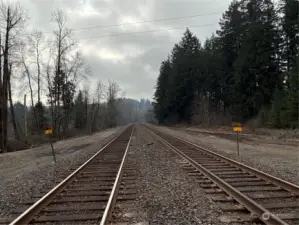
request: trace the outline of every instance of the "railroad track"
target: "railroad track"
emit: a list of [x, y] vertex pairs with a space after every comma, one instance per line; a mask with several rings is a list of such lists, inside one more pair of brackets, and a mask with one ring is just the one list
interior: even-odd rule
[[220, 204], [223, 211], [230, 212], [222, 218], [225, 222], [238, 223], [251, 223], [280, 224], [299, 224], [299, 186], [280, 179], [236, 161], [220, 155], [216, 153], [192, 143], [157, 130], [150, 126], [146, 126], [152, 133], [157, 138], [163, 143], [168, 146], [184, 160], [184, 167], [188, 172], [189, 175], [194, 177], [201, 187], [208, 193], [213, 195], [212, 199]]
[[[35, 202], [20, 215], [10, 223], [10, 225], [39, 224], [98, 224], [102, 225], [107, 224], [111, 216], [116, 200], [125, 200], [130, 199], [130, 193], [124, 193], [123, 187], [124, 183], [120, 181], [124, 168], [125, 162], [134, 128], [132, 124], [124, 131], [100, 150], [87, 161], [61, 182]], [[126, 171], [126, 176], [131, 172]], [[122, 194], [121, 199], [117, 196]], [[31, 202], [27, 202], [29, 205]]]

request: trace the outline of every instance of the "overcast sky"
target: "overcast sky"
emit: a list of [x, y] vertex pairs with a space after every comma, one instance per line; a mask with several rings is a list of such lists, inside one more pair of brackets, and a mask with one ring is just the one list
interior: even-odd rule
[[[68, 19], [68, 26], [73, 29], [120, 24], [126, 25], [111, 26], [99, 28], [74, 30], [74, 39], [78, 41], [79, 46], [92, 70], [92, 77], [89, 78], [89, 82], [92, 83], [99, 78], [105, 82], [109, 79], [116, 81], [122, 88], [127, 97], [138, 99], [142, 98], [152, 98], [154, 91], [155, 82], [158, 75], [161, 61], [166, 59], [174, 44], [179, 41], [186, 27], [190, 27], [190, 30], [195, 33], [202, 43], [207, 38], [218, 28], [218, 22], [221, 17], [221, 13], [225, 11], [228, 7], [230, 0], [118, 0], [20, 0], [21, 5], [27, 10], [30, 18], [28, 23], [29, 27], [39, 29], [45, 32], [52, 32], [52, 26], [50, 20], [52, 11], [56, 9], [61, 9], [66, 12]], [[135, 22], [156, 20], [175, 17], [190, 17], [188, 18], [172, 20], [162, 20], [154, 22], [140, 23]], [[129, 35], [128, 33], [144, 32], [145, 31], [157, 31]], [[203, 16], [194, 16], [202, 14], [214, 14]], [[119, 36], [112, 36], [115, 34], [126, 34]], [[48, 36], [52, 33], [46, 33]]]

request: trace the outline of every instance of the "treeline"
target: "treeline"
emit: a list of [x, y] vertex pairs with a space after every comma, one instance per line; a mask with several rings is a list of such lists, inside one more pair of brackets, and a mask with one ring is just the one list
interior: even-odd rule
[[219, 23], [220, 29], [202, 44], [188, 28], [179, 43], [175, 44], [167, 59], [161, 63], [160, 72], [156, 86], [154, 109], [157, 118], [160, 123], [175, 123], [179, 122], [210, 125], [215, 124], [229, 124], [233, 121], [246, 122], [253, 118], [258, 118], [259, 125], [281, 128], [293, 128], [298, 127], [298, 59], [299, 30], [298, 15], [299, 5], [297, 0], [282, 0], [275, 6], [271, 0], [241, 0], [232, 2]]
[[[148, 110], [151, 106], [150, 100], [142, 99], [139, 101], [133, 99], [121, 97], [121, 90], [118, 84], [110, 81], [106, 85], [99, 81], [96, 85], [88, 88], [79, 89], [74, 98], [71, 105], [70, 112], [67, 119], [67, 128], [62, 130], [56, 138], [59, 139], [66, 138], [82, 134], [93, 133], [105, 129], [130, 123], [141, 122], [145, 122]], [[49, 139], [40, 135], [44, 133], [44, 128], [52, 123], [51, 114], [51, 107], [47, 106], [43, 106], [42, 120], [39, 121], [44, 127], [39, 131], [36, 130], [34, 113], [34, 109], [30, 106], [25, 108], [24, 104], [17, 102], [14, 106], [15, 118], [18, 125], [18, 132], [23, 133], [25, 132], [25, 125], [24, 112], [27, 111], [27, 128], [28, 132], [27, 141], [29, 143], [38, 144], [46, 141]], [[12, 137], [13, 133], [13, 128], [11, 122], [8, 131], [8, 136]], [[11, 121], [11, 115], [9, 115], [9, 122]]]
[[119, 115], [117, 118], [117, 124], [120, 125], [124, 125], [129, 123], [144, 122], [148, 121], [148, 111], [151, 107], [152, 109], [152, 104], [150, 100], [148, 99], [142, 99], [139, 101], [134, 99], [126, 98], [121, 98], [119, 103], [117, 107], [118, 113], [119, 111]]
[[[105, 85], [99, 79], [97, 83], [88, 81], [92, 73], [90, 66], [86, 63], [77, 43], [73, 37], [73, 31], [68, 28], [66, 14], [60, 10], [55, 10], [50, 19], [53, 29], [52, 33], [45, 34], [38, 30], [32, 30], [28, 28], [29, 20], [28, 15], [18, 2], [7, 2], [0, 2], [0, 122], [0, 153], [8, 150], [8, 140], [15, 139], [21, 143], [30, 143], [31, 136], [36, 136], [39, 141], [44, 133], [45, 126], [51, 125], [53, 130], [53, 138], [58, 139], [78, 134], [78, 131], [91, 133], [99, 130], [116, 126], [125, 123], [120, 108], [120, 104], [124, 104], [122, 100], [121, 89], [118, 84], [112, 81]], [[22, 99], [25, 93], [27, 97], [27, 106], [21, 103], [16, 104], [16, 100]], [[27, 117], [24, 116], [27, 111]]]

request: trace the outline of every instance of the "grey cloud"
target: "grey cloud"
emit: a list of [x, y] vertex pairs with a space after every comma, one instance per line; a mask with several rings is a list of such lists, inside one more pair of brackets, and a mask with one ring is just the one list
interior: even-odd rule
[[[101, 37], [107, 35], [112, 35], [122, 33], [141, 32], [151, 30], [168, 29], [180, 27], [184, 28], [190, 26], [203, 24], [214, 24], [211, 26], [204, 26], [189, 29], [196, 34], [202, 42], [215, 31], [221, 14], [183, 19], [177, 20], [170, 20], [133, 25], [106, 27], [95, 29], [84, 29], [74, 31], [74, 37], [80, 43], [80, 47], [85, 54], [86, 60], [93, 70], [93, 75], [89, 80], [90, 83], [95, 83], [94, 81], [99, 78], [103, 80], [111, 79], [117, 81], [129, 97], [141, 98], [142, 97], [152, 97], [154, 90], [155, 81], [158, 75], [160, 64], [162, 60], [166, 59], [174, 44], [180, 40], [184, 29], [120, 36]], [[227, 8], [230, 0], [214, 0], [216, 1], [205, 0], [97, 0], [22, 0], [21, 4], [28, 9], [28, 13], [31, 18], [29, 22], [30, 27], [41, 29], [47, 32], [51, 32], [52, 26], [50, 22], [51, 15], [53, 10], [58, 8], [67, 12], [74, 12], [68, 14], [68, 24], [70, 28], [78, 29], [78, 28], [119, 24], [124, 17], [129, 17], [136, 21], [144, 21], [164, 18], [188, 16], [207, 13], [224, 12]], [[111, 53], [111, 58], [114, 54], [126, 57], [119, 59], [110, 59], [99, 53], [102, 49]], [[84, 3], [93, 13], [83, 15], [77, 12], [84, 12]], [[95, 37], [90, 39], [84, 39], [88, 37]]]
[[152, 92], [155, 81], [155, 77], [151, 76], [148, 76], [145, 69], [145, 65], [137, 63], [122, 64], [120, 63], [116, 64], [108, 61], [103, 60], [99, 60], [91, 55], [86, 58], [90, 62], [94, 71], [97, 71], [97, 73], [93, 73], [92, 77], [89, 78], [89, 82], [91, 83], [95, 80], [100, 79], [105, 83], [108, 79], [113, 80], [117, 82], [121, 86], [122, 90], [126, 92], [127, 97], [141, 98], [142, 97], [152, 97]]

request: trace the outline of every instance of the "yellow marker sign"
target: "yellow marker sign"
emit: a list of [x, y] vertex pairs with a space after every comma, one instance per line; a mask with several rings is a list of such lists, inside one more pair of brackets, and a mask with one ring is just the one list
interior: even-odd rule
[[47, 129], [49, 130], [45, 130], [45, 134], [52, 134], [52, 129]]
[[239, 157], [239, 132], [242, 132], [243, 128], [243, 125], [241, 123], [233, 122], [232, 125], [233, 131], [236, 132], [237, 140], [237, 154]]
[[242, 127], [233, 127], [233, 131], [236, 132], [242, 132]]

